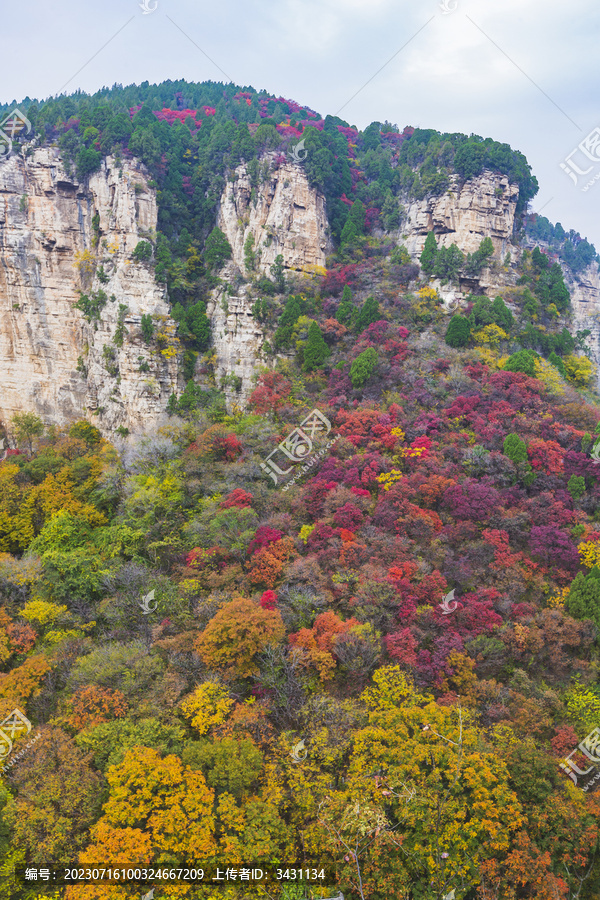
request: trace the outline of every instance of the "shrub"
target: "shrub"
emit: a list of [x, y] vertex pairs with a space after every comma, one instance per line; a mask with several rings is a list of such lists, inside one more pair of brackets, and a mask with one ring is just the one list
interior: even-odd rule
[[520, 372], [535, 378], [535, 361], [538, 357], [538, 354], [531, 350], [520, 350], [510, 356], [504, 366], [504, 371], [516, 372]]
[[141, 318], [141, 326], [142, 336], [144, 340], [147, 344], [151, 342], [154, 334], [154, 325], [152, 317], [150, 314], [143, 314]]

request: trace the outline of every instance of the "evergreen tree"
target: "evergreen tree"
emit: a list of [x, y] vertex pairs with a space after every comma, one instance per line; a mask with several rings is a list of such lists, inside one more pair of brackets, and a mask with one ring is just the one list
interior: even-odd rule
[[365, 221], [366, 211], [363, 202], [358, 198], [353, 204], [350, 210], [347, 221], [352, 222], [356, 229], [357, 235], [363, 235], [365, 232]]
[[358, 313], [356, 324], [356, 329], [358, 333], [362, 333], [362, 331], [374, 322], [379, 321], [382, 317], [380, 312], [379, 305], [375, 299], [372, 296], [367, 298], [364, 304]]
[[220, 269], [227, 260], [231, 258], [232, 248], [224, 234], [219, 228], [215, 227], [208, 236], [205, 246], [205, 257], [206, 265], [209, 271], [214, 271]]
[[580, 572], [572, 582], [570, 591], [565, 602], [565, 609], [574, 619], [592, 619], [600, 629], [600, 572], [596, 566], [585, 576]]
[[566, 373], [564, 364], [561, 358], [553, 351], [548, 358], [549, 362], [558, 370], [563, 377], [566, 377]]
[[570, 477], [567, 485], [569, 492], [574, 500], [578, 500], [585, 492], [585, 478], [574, 474]]
[[464, 261], [464, 257], [457, 245], [453, 243], [449, 248], [442, 247], [438, 249], [434, 262], [433, 273], [435, 277], [440, 278], [443, 282], [456, 280]]
[[469, 321], [466, 317], [459, 315], [454, 315], [450, 321], [445, 337], [445, 340], [448, 345], [455, 348], [460, 348], [466, 346], [469, 341], [471, 332], [471, 326]]
[[498, 296], [494, 300], [492, 304], [492, 313], [494, 318], [494, 322], [507, 332], [509, 332], [514, 323], [514, 317], [504, 302], [502, 298]]
[[283, 262], [283, 254], [278, 254], [270, 268], [271, 275], [280, 291], [283, 291], [285, 287], [284, 269]]
[[371, 347], [361, 353], [352, 363], [350, 371], [350, 376], [352, 384], [355, 389], [361, 388], [371, 376], [377, 364], [378, 359], [378, 355], [375, 349]]
[[423, 273], [429, 277], [433, 274], [437, 254], [438, 250], [434, 232], [430, 231], [427, 236], [423, 250], [420, 256], [420, 262]]
[[503, 444], [503, 453], [516, 464], [528, 461], [528, 457], [526, 443], [517, 435], [513, 433], [507, 435]]
[[303, 369], [306, 371], [312, 371], [322, 366], [326, 359], [330, 354], [330, 350], [323, 337], [320, 329], [317, 323], [313, 321], [309, 327], [307, 343], [304, 347], [303, 362]]
[[210, 341], [210, 321], [206, 314], [206, 306], [201, 300], [186, 311], [186, 324], [189, 330], [193, 335], [196, 341], [198, 350], [206, 350]]
[[275, 348], [283, 348], [290, 347], [293, 329], [295, 324], [302, 314], [303, 310], [303, 304], [300, 296], [291, 295], [286, 302], [284, 310], [281, 315], [278, 322], [278, 327], [275, 334], [274, 341]]
[[343, 227], [340, 240], [341, 242], [341, 246], [345, 246], [356, 242], [358, 238], [358, 232], [355, 223], [348, 217]]
[[342, 300], [340, 303], [336, 312], [336, 320], [347, 327], [351, 327], [356, 324], [356, 320], [358, 315], [358, 311], [351, 301], [347, 300]]
[[389, 188], [388, 188], [382, 208], [382, 218], [386, 231], [391, 231], [398, 228], [400, 224], [400, 212], [398, 200], [394, 196]]

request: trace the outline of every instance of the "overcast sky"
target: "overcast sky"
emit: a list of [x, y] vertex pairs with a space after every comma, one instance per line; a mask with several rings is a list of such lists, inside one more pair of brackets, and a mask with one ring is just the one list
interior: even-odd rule
[[[203, 3], [186, 0], [30, 0], [26, 3], [10, 3], [3, 9], [0, 47], [3, 62], [0, 101], [6, 103], [28, 96], [38, 99], [79, 88], [92, 92], [105, 85], [184, 78], [192, 81], [229, 80], [297, 100], [323, 114], [337, 114], [361, 129], [374, 120], [492, 137], [524, 152], [541, 186], [532, 208], [589, 238], [600, 251], [600, 143], [588, 142], [586, 156], [577, 146], [600, 126], [598, 43], [600, 35], [600, 5], [594, 0], [341, 0], [225, 0]], [[572, 179], [560, 167], [561, 162], [570, 165]], [[586, 191], [582, 188], [598, 174], [598, 179]], [[145, 14], [140, 2], [155, 10]]]

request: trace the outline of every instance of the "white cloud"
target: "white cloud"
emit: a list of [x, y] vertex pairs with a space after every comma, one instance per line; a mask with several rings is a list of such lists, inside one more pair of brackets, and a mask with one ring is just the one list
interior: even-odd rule
[[70, 82], [68, 89], [95, 90], [104, 85], [181, 78], [222, 80], [225, 76], [167, 19], [168, 15], [236, 82], [273, 91], [332, 115], [356, 93], [340, 115], [360, 128], [376, 120], [491, 136], [525, 152], [540, 182], [539, 206], [551, 200], [542, 213], [588, 235], [600, 249], [600, 222], [597, 217], [600, 185], [585, 193], [576, 190], [558, 164], [600, 120], [597, 102], [597, 37], [600, 24], [600, 6], [590, 0], [571, 0], [568, 4], [539, 0], [447, 0], [457, 10], [444, 16], [437, 0], [272, 0], [235, 0], [201, 5], [193, 0], [158, 0], [157, 12], [143, 17], [137, 0], [83, 0], [28, 0], [26, 28], [19, 5], [7, 4], [0, 34], [3, 73], [0, 102], [28, 96], [41, 98], [60, 89], [132, 15], [134, 20]]

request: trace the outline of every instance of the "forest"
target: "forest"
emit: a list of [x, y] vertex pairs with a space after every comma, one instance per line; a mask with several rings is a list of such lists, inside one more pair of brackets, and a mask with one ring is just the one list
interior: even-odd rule
[[[9, 449], [0, 465], [0, 720], [17, 708], [32, 723], [32, 734], [15, 739], [15, 754], [35, 738], [0, 781], [0, 898], [89, 900], [140, 897], [151, 886], [87, 884], [60, 887], [23, 881], [25, 867], [252, 867], [324, 869], [325, 880], [310, 889], [287, 878], [265, 886], [156, 883], [156, 897], [317, 899], [342, 893], [345, 900], [593, 900], [600, 895], [599, 794], [590, 783], [600, 761], [600, 478], [600, 405], [585, 332], [574, 330], [566, 272], [576, 274], [597, 260], [596, 250], [576, 233], [526, 213], [538, 185], [523, 155], [489, 139], [373, 123], [362, 132], [343, 121], [245, 87], [167, 82], [22, 104], [41, 142], [56, 143], [75, 176], [84, 181], [107, 154], [140, 157], [153, 177], [160, 207], [157, 240], [135, 250], [165, 288], [187, 360], [187, 388], [171, 398], [169, 423], [150, 436], [107, 439], [86, 419], [58, 428], [29, 413], [16, 414], [0, 433]], [[335, 250], [323, 272], [304, 276], [275, 265], [269, 275], [252, 274], [253, 314], [266, 332], [269, 365], [259, 369], [247, 404], [228, 409], [214, 370], [206, 303], [232, 250], [215, 223], [217, 201], [230, 170], [244, 159], [259, 184], [265, 159], [274, 165], [302, 137], [307, 177], [325, 194]], [[431, 230], [419, 259], [411, 259], [400, 238], [404, 201], [446, 190], [450, 177], [472, 178], [488, 168], [519, 184], [521, 224], [505, 259], [486, 238], [472, 255], [442, 246]], [[433, 282], [454, 285], [462, 274], [475, 284], [484, 268], [507, 282], [500, 296], [473, 292], [450, 314]], [[80, 309], [92, 320], [102, 309], [87, 296]], [[200, 356], [206, 384], [192, 376]]]

